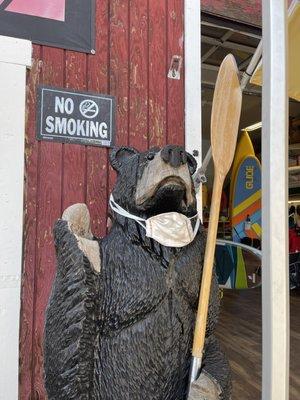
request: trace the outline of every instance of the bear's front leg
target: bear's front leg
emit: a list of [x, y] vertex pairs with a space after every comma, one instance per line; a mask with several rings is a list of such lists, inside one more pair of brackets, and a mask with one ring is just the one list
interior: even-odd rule
[[99, 371], [98, 348], [100, 309], [100, 291], [101, 269], [100, 250], [98, 241], [93, 238], [90, 229], [90, 216], [85, 204], [77, 204], [68, 208], [61, 219], [55, 223], [54, 234], [57, 259], [57, 270], [46, 314], [44, 348], [45, 385], [49, 400], [70, 400], [99, 399], [100, 394], [99, 385]]

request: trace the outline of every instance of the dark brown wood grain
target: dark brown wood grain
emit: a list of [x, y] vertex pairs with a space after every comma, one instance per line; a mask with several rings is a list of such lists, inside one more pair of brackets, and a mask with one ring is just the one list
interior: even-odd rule
[[34, 61], [32, 69], [28, 73], [26, 142], [26, 149], [24, 243], [24, 260], [22, 282], [22, 301], [20, 347], [20, 400], [46, 399], [43, 381], [43, 334], [45, 309], [51, 288], [56, 264], [52, 233], [54, 221], [61, 216], [63, 209], [76, 202], [86, 202], [90, 210], [93, 232], [98, 236], [105, 235], [109, 194], [115, 182], [115, 175], [108, 163], [108, 149], [88, 146], [45, 142], [39, 142], [35, 139], [36, 131], [36, 88], [39, 83], [62, 88], [66, 87], [75, 89], [115, 95], [117, 104], [116, 121], [116, 145], [132, 145], [141, 150], [151, 146], [162, 146], [167, 143], [184, 143], [184, 90], [183, 74], [181, 81], [168, 80], [167, 75], [171, 54], [183, 54], [183, 0], [162, 1], [138, 0], [96, 0], [96, 55], [90, 55], [42, 46], [35, 46], [33, 55]]
[[[233, 400], [261, 400], [262, 342], [262, 325], [261, 292], [260, 288], [251, 290], [238, 291], [228, 290], [224, 291], [224, 296], [221, 302], [221, 311], [220, 318], [217, 330], [217, 334], [221, 342], [222, 346], [229, 358], [233, 374]], [[291, 344], [290, 383], [290, 400], [299, 400], [300, 396], [300, 320], [299, 316], [300, 300], [300, 292], [292, 291], [290, 299], [291, 304], [290, 309]]]

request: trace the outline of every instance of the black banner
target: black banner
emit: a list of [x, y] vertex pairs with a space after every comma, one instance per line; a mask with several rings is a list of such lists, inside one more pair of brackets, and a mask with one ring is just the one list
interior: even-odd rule
[[0, 35], [29, 39], [34, 43], [47, 45], [72, 50], [90, 53], [94, 53], [94, 27], [95, 23], [94, 0], [0, 0]]
[[115, 98], [111, 96], [86, 92], [81, 92], [44, 86], [39, 86], [38, 91], [37, 130], [37, 140], [43, 140], [107, 147], [113, 146], [115, 133]]

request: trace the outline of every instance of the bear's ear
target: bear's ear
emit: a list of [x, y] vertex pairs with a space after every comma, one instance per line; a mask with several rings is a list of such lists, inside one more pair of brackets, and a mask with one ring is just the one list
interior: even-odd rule
[[191, 154], [187, 153], [187, 162], [190, 174], [192, 175], [196, 172], [197, 168], [197, 162], [196, 160]]
[[125, 160], [132, 156], [139, 153], [138, 152], [138, 151], [133, 148], [129, 147], [115, 147], [111, 150], [110, 155], [110, 162], [112, 167], [117, 171], [119, 171], [121, 167]]

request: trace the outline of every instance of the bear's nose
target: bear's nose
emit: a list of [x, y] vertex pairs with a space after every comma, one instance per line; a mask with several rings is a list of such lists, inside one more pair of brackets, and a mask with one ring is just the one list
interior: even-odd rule
[[161, 151], [161, 158], [162, 158], [164, 162], [169, 163], [172, 167], [177, 168], [181, 166], [182, 164], [186, 164], [187, 162], [187, 154], [184, 149], [184, 148], [179, 146], [173, 145], [166, 145]]

